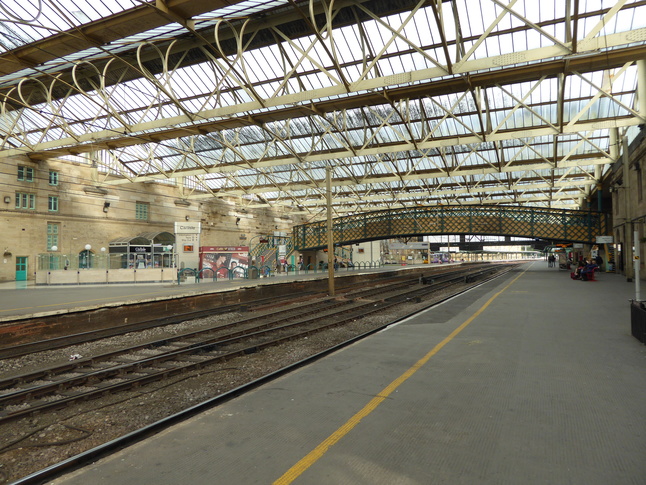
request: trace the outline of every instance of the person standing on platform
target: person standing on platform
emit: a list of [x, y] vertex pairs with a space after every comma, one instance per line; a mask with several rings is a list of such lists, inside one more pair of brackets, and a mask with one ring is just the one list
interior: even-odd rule
[[556, 259], [554, 255], [552, 254], [551, 253], [548, 257], [548, 267], [552, 268], [553, 267], [555, 266], [555, 261]]

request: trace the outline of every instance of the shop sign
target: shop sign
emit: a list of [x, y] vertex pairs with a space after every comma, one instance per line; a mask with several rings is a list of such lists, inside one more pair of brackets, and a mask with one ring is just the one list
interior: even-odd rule
[[195, 223], [187, 222], [175, 222], [175, 234], [199, 234], [201, 231], [201, 222], [193, 222]]

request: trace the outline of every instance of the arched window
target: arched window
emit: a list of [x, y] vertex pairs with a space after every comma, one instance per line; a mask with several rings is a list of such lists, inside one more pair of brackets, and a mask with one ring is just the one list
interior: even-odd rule
[[94, 254], [89, 250], [84, 250], [79, 253], [79, 269], [88, 269], [93, 267], [94, 263]]

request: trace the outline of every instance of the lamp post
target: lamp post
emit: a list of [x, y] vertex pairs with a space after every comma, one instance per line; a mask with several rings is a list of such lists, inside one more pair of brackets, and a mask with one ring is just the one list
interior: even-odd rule
[[172, 244], [168, 244], [166, 247], [166, 248], [170, 254], [169, 257], [168, 263], [168, 267], [171, 268], [173, 267], [173, 246]]
[[[82, 255], [83, 257], [83, 268], [85, 269], [89, 269], [91, 264], [90, 261], [90, 255], [91, 245], [87, 243], [84, 247], [85, 250]], [[81, 266], [81, 264], [78, 265]]]
[[[48, 257], [49, 257], [48, 266], [50, 270], [53, 269], [59, 269], [57, 262], [58, 262], [58, 256], [54, 254], [49, 254]], [[53, 245], [50, 249], [51, 252], [55, 252], [59, 250], [58, 249], [57, 245]]]

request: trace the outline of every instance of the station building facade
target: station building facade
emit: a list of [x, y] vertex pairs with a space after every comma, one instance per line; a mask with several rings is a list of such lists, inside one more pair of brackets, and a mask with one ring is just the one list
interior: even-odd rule
[[[617, 270], [631, 279], [635, 276], [635, 260], [639, 265], [640, 279], [646, 279], [646, 266], [644, 262], [646, 246], [646, 144], [646, 137], [644, 131], [644, 124], [639, 133], [631, 142], [625, 151], [628, 156], [622, 156], [613, 166], [604, 185], [604, 192], [609, 194], [612, 199], [613, 240], [615, 244], [616, 252]], [[619, 146], [615, 150], [611, 145], [611, 151], [615, 152], [619, 151]], [[635, 259], [638, 250], [640, 257]]]
[[0, 281], [31, 280], [35, 278], [40, 257], [50, 255], [49, 264], [53, 261], [71, 269], [87, 266], [91, 260], [108, 254], [111, 242], [137, 237], [142, 234], [173, 233], [176, 221], [201, 221], [201, 244], [205, 246], [247, 246], [256, 236], [280, 231], [290, 233], [293, 225], [306, 222], [273, 208], [247, 208], [238, 200], [211, 198], [187, 200], [184, 187], [173, 183], [147, 182], [112, 185], [97, 183], [97, 172], [87, 160], [71, 161], [59, 159], [34, 161], [25, 156], [1, 159], [0, 182]]

